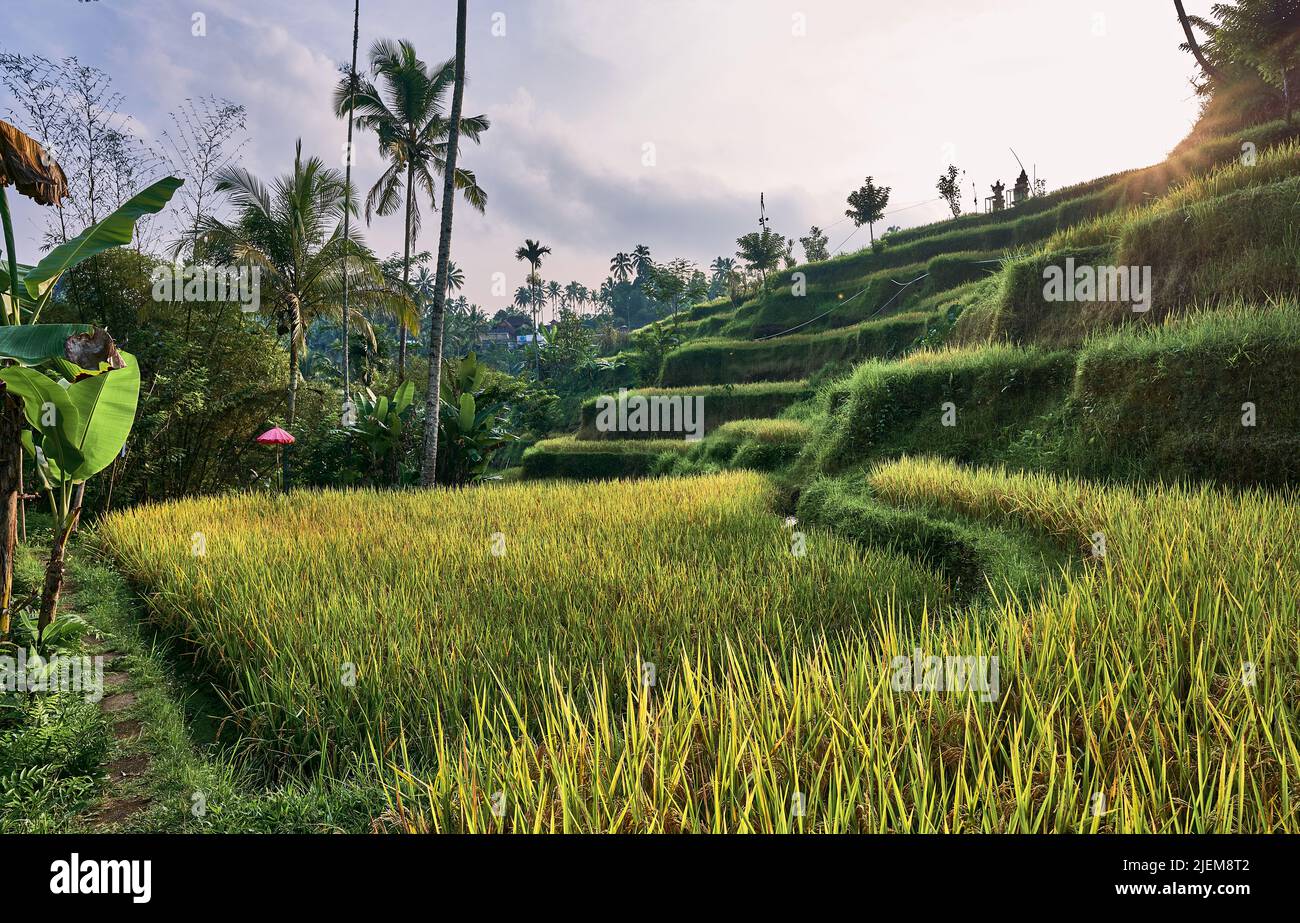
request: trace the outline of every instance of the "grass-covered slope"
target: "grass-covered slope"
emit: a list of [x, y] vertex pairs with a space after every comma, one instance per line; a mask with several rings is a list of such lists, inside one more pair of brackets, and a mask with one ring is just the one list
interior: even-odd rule
[[525, 450], [522, 459], [523, 478], [553, 478], [592, 480], [640, 477], [653, 473], [661, 456], [687, 452], [692, 444], [683, 439], [647, 439], [581, 440], [570, 437], [559, 437], [541, 441]]
[[1091, 338], [1078, 350], [1025, 346], [971, 346], [916, 353], [900, 361], [864, 363], [851, 377], [821, 391], [819, 423], [808, 457], [817, 471], [834, 473], [877, 460], [912, 454], [938, 455], [969, 463], [996, 463], [1125, 480], [1207, 480], [1230, 484], [1287, 484], [1300, 480], [1300, 406], [1288, 396], [1300, 392], [1300, 303], [1288, 301], [1266, 308], [1238, 306]]
[[[675, 389], [665, 388], [636, 389], [627, 393], [627, 398], [680, 398], [684, 400], [702, 399], [705, 432], [712, 432], [727, 422], [758, 417], [775, 417], [791, 405], [809, 397], [814, 392], [805, 380], [786, 382], [765, 382], [737, 385], [714, 385]], [[601, 439], [661, 438], [665, 435], [653, 432], [638, 433], [613, 431], [603, 432], [598, 428], [598, 398], [591, 398], [581, 407], [581, 420], [577, 438], [582, 440]], [[617, 399], [618, 394], [605, 396]]]
[[894, 356], [905, 352], [916, 339], [924, 335], [930, 318], [925, 314], [909, 313], [861, 323], [822, 333], [795, 334], [768, 340], [732, 340], [709, 338], [692, 341], [666, 355], [661, 379], [665, 386], [679, 387], [712, 384], [799, 380], [830, 364], [859, 361], [865, 358]]

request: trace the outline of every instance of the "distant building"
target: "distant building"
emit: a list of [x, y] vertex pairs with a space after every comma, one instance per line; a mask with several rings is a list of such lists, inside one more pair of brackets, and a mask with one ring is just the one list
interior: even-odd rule
[[516, 335], [515, 328], [507, 322], [501, 320], [480, 337], [480, 343], [484, 345], [502, 345], [508, 348], [513, 346]]
[[[517, 345], [522, 347], [533, 343], [534, 334], [529, 333], [517, 335], [516, 340]], [[548, 342], [544, 334], [538, 334], [537, 337], [541, 346], [547, 346]]]

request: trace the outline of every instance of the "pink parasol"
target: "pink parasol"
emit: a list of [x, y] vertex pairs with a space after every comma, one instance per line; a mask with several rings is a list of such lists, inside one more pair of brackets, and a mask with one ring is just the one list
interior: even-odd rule
[[277, 446], [290, 445], [295, 443], [295, 437], [279, 427], [275, 427], [257, 437], [256, 440], [259, 444]]

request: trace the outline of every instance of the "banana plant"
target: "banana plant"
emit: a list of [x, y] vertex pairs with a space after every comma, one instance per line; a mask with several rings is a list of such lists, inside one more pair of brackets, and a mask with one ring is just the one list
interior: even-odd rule
[[392, 453], [400, 451], [407, 422], [407, 415], [412, 405], [414, 396], [414, 382], [409, 380], [401, 385], [391, 398], [383, 395], [377, 397], [368, 387], [357, 395], [356, 418], [351, 428], [364, 443], [376, 471], [385, 470], [387, 461]]
[[477, 360], [476, 354], [471, 353], [457, 361], [444, 360], [440, 384], [440, 404], [437, 479], [440, 484], [461, 485], [481, 480], [485, 477], [494, 452], [518, 438], [501, 429], [505, 406], [499, 403], [485, 404], [485, 384], [490, 369]]
[[86, 325], [40, 325], [39, 318], [53, 296], [60, 278], [79, 263], [111, 248], [130, 244], [139, 219], [163, 210], [183, 181], [171, 176], [151, 184], [104, 218], [58, 246], [33, 265], [18, 261], [6, 189], [10, 185], [42, 206], [56, 205], [69, 193], [64, 171], [35, 140], [0, 119], [0, 217], [6, 256], [0, 267], [0, 445], [0, 640], [7, 636], [10, 627], [14, 548], [12, 523], [22, 472], [19, 444], [36, 459], [37, 472], [50, 497], [57, 529], [42, 592], [39, 630], [46, 628], [55, 616], [62, 580], [65, 545], [79, 518], [85, 481], [111, 462], [122, 447], [133, 423], [139, 388], [139, 369], [132, 357], [118, 352], [108, 332]]
[[[20, 435], [24, 451], [32, 458], [54, 513], [55, 535], [42, 590], [38, 632], [43, 632], [55, 618], [63, 575], [67, 541], [78, 523], [85, 482], [111, 464], [122, 450], [133, 425], [140, 387], [139, 367], [132, 354], [113, 352], [111, 360], [103, 360], [90, 370], [60, 359], [53, 372], [17, 365], [0, 371], [0, 378], [9, 393], [19, 398], [28, 428]], [[75, 368], [71, 381], [57, 372]]]

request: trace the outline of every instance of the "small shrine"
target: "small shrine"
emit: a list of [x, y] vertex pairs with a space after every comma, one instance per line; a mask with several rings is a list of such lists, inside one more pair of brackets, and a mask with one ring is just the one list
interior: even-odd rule
[[1000, 180], [991, 186], [993, 194], [987, 201], [988, 210], [995, 212], [1000, 212], [1004, 210], [1006, 206], [1005, 193], [1005, 185]]
[[1028, 175], [1026, 171], [1022, 169], [1014, 185], [1012, 203], [1014, 205], [1018, 205], [1028, 200], [1030, 193], [1030, 184]]

